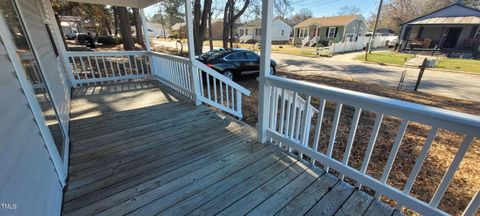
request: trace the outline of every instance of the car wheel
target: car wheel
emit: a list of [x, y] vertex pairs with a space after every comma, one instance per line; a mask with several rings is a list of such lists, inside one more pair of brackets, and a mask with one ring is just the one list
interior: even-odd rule
[[224, 71], [222, 74], [230, 80], [233, 80], [234, 79], [234, 75], [232, 71], [226, 70], [228, 71]]
[[270, 75], [275, 75], [276, 71], [276, 68], [273, 66], [271, 66], [270, 69]]

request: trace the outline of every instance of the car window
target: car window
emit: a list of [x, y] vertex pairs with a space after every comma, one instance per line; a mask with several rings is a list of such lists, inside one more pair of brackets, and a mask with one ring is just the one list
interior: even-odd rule
[[247, 59], [250, 60], [259, 60], [259, 56], [256, 54], [252, 52], [246, 52]]
[[242, 60], [246, 60], [247, 58], [244, 52], [240, 52], [236, 53], [233, 53], [227, 56], [226, 55], [226, 59], [231, 61]]

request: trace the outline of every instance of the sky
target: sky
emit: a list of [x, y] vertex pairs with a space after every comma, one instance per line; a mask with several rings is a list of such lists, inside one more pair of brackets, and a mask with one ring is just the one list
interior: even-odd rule
[[[294, 8], [293, 15], [297, 11], [303, 8], [307, 8], [311, 9], [314, 13], [314, 17], [331, 16], [335, 16], [340, 8], [346, 6], [350, 6], [354, 5], [360, 9], [362, 15], [366, 18], [370, 15], [372, 11], [376, 11], [378, 8], [379, 0], [291, 0]], [[145, 10], [146, 16], [152, 16], [156, 11], [156, 9], [153, 5]]]
[[364, 17], [368, 17], [372, 11], [376, 11], [378, 8], [379, 0], [294, 0], [293, 6], [295, 11], [303, 8], [307, 8], [311, 9], [314, 13], [314, 17], [333, 16], [337, 14], [339, 8], [346, 6], [355, 6], [360, 9], [361, 13]]

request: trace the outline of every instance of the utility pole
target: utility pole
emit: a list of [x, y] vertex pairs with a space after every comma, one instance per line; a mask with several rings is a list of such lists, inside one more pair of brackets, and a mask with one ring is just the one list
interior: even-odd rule
[[369, 42], [368, 51], [368, 53], [371, 53], [371, 49], [372, 43], [375, 37], [376, 29], [377, 31], [377, 26], [379, 21], [381, 10], [383, 4], [383, 0], [380, 0], [378, 11], [377, 13], [375, 22], [373, 32]]

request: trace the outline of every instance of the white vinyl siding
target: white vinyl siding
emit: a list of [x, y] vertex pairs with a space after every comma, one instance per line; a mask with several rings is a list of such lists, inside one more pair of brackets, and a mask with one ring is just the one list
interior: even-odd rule
[[39, 61], [40, 67], [42, 70], [47, 84], [51, 92], [53, 101], [57, 109], [60, 120], [66, 132], [68, 131], [69, 120], [70, 90], [66, 74], [65, 74], [63, 66], [55, 54], [43, 19], [46, 19], [40, 11], [43, 6], [42, 0], [23, 0], [18, 2], [18, 6], [26, 28], [27, 28], [28, 33], [33, 39], [31, 40], [33, 48]]
[[11, 63], [3, 44], [0, 39], [0, 101], [1, 99], [0, 108], [5, 115], [0, 115], [0, 174], [0, 183], [1, 187], [0, 198], [0, 203], [11, 204], [16, 204], [16, 210], [0, 209], [0, 215], [59, 215], [62, 201], [62, 188], [59, 179], [44, 143], [39, 130]]

